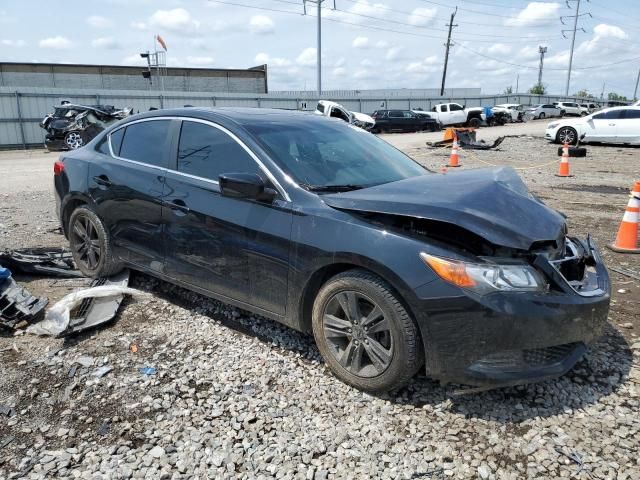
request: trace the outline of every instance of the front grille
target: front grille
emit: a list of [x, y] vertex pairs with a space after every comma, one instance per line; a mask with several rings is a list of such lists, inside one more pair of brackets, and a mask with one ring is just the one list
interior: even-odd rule
[[477, 361], [473, 364], [472, 368], [488, 369], [495, 370], [517, 370], [546, 367], [559, 363], [573, 352], [581, 343], [575, 342], [556, 346], [533, 349], [505, 351], [486, 356]]

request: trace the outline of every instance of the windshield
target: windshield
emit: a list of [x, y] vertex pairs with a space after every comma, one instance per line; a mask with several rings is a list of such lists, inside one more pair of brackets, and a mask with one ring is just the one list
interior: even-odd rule
[[333, 121], [303, 121], [298, 124], [276, 122], [245, 124], [245, 128], [252, 133], [280, 167], [300, 184], [311, 190], [321, 191], [326, 187], [328, 192], [333, 187], [341, 187], [345, 190], [363, 188], [427, 174], [425, 169], [401, 152], [377, 137], [356, 127]]

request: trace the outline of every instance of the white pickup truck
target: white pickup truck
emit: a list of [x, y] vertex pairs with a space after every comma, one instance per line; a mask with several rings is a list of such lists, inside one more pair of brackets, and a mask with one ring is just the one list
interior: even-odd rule
[[341, 105], [335, 102], [324, 100], [319, 100], [314, 113], [328, 117], [339, 118], [351, 124], [366, 130], [371, 130], [375, 125], [375, 121], [371, 116], [358, 112], [349, 111]]
[[432, 106], [431, 115], [437, 119], [442, 126], [457, 125], [464, 125], [474, 127], [479, 127], [482, 123], [486, 121], [486, 116], [482, 111], [481, 107], [477, 108], [465, 109], [465, 106], [455, 103], [444, 103]]

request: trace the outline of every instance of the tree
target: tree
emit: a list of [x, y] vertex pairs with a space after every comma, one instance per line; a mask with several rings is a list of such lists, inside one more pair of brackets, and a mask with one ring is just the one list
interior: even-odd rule
[[529, 93], [537, 95], [543, 95], [546, 93], [546, 89], [544, 85], [542, 84], [537, 84], [535, 85], [529, 89]]
[[504, 94], [506, 95], [510, 95], [513, 94], [513, 89], [511, 85], [504, 90]]
[[627, 97], [625, 96], [620, 95], [614, 92], [609, 92], [608, 94], [608, 98], [609, 100], [620, 101], [628, 101]]
[[584, 98], [596, 98], [591, 94], [585, 89], [582, 89], [574, 94], [574, 96]]

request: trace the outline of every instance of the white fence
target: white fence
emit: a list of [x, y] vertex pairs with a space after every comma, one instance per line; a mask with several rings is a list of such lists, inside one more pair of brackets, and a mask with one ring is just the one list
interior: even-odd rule
[[[163, 95], [155, 92], [101, 90], [94, 93], [82, 90], [25, 88], [17, 90], [2, 86], [0, 90], [0, 148], [24, 148], [41, 145], [44, 141], [45, 131], [38, 125], [43, 117], [64, 100], [80, 104], [105, 104], [120, 107], [133, 107], [136, 112], [142, 112], [154, 108], [173, 108], [188, 105], [209, 107], [232, 106], [302, 110], [314, 110], [318, 98], [311, 93], [298, 96], [287, 96], [280, 93], [258, 95], [252, 94], [223, 94], [184, 92], [173, 92]], [[370, 113], [378, 109], [416, 109], [430, 110], [433, 105], [445, 102], [455, 102], [468, 106], [489, 106], [505, 103], [517, 103], [526, 105], [574, 99], [570, 97], [547, 95], [541, 96], [525, 94], [457, 96], [446, 97], [434, 96], [429, 97], [370, 95], [355, 97], [351, 95], [341, 98], [322, 96], [322, 98], [336, 101], [344, 105], [348, 110]]]

